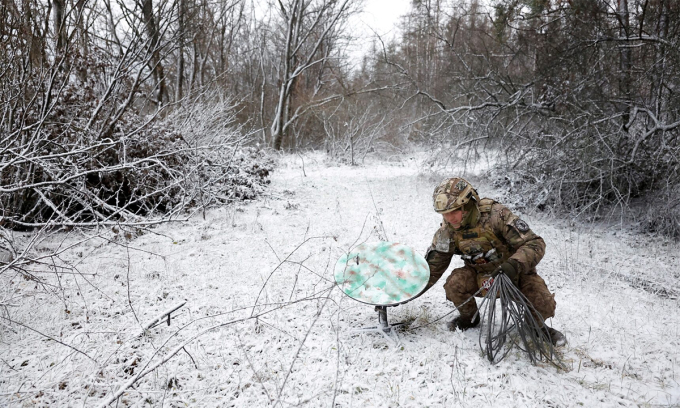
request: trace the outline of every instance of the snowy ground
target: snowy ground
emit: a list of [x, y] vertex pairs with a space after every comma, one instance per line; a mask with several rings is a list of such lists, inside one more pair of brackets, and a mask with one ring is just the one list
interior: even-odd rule
[[[379, 335], [352, 333], [353, 329], [376, 324], [376, 315], [371, 307], [351, 300], [333, 285], [332, 270], [336, 259], [354, 243], [383, 237], [425, 251], [440, 221], [431, 208], [431, 191], [444, 174], [425, 171], [420, 159], [407, 156], [397, 163], [376, 163], [355, 167], [331, 165], [320, 155], [306, 155], [281, 158], [267, 196], [258, 201], [207, 213], [184, 224], [163, 225], [148, 231], [108, 233], [109, 241], [97, 238], [62, 254], [62, 261], [76, 264], [78, 273], [49, 278], [51, 295], [30, 279], [1, 277], [0, 314], [29, 327], [0, 319], [0, 406], [98, 406], [140, 375], [149, 372], [121, 394], [117, 406], [195, 406], [254, 407], [267, 406], [354, 407], [523, 406], [537, 407], [680, 406], [680, 306], [676, 284], [680, 275], [679, 245], [662, 239], [600, 228], [577, 228], [537, 216], [521, 215], [549, 245], [539, 269], [559, 303], [552, 325], [565, 333], [570, 341], [561, 354], [570, 369], [562, 372], [548, 365], [533, 366], [518, 352], [493, 367], [480, 355], [477, 330], [451, 333], [444, 328], [447, 318], [419, 329], [402, 332], [397, 346]], [[440, 283], [424, 296], [389, 311], [392, 321], [415, 319], [415, 325], [431, 322], [451, 311]], [[143, 324], [186, 299], [186, 305], [173, 314], [171, 325], [161, 324], [139, 338]], [[73, 233], [41, 242], [35, 251], [46, 253], [79, 237]], [[499, 195], [475, 173], [469, 175], [483, 197]]]

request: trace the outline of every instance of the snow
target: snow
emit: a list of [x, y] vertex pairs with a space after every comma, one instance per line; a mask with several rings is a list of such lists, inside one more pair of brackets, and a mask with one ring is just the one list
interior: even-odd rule
[[[412, 325], [425, 327], [400, 332], [398, 344], [378, 334], [352, 332], [377, 323], [377, 314], [371, 307], [348, 298], [333, 283], [333, 266], [342, 253], [357, 243], [385, 238], [425, 251], [441, 219], [431, 208], [431, 192], [438, 181], [462, 169], [453, 168], [433, 170], [424, 164], [424, 154], [406, 155], [394, 162], [367, 161], [361, 168], [334, 164], [318, 153], [281, 157], [267, 194], [256, 201], [210, 211], [182, 224], [165, 224], [146, 230], [133, 230], [130, 238], [108, 231], [59, 233], [42, 239], [35, 251], [42, 254], [92, 235], [83, 245], [64, 251], [56, 262], [75, 265], [57, 278], [38, 264], [32, 273], [47, 280], [44, 284], [17, 276], [1, 276], [0, 303], [7, 305], [0, 313], [23, 325], [2, 319], [0, 350], [0, 406], [98, 406], [139, 373], [169, 358], [122, 393], [117, 406], [282, 406], [388, 407], [489, 406], [565, 407], [676, 406], [680, 404], [680, 305], [674, 284], [680, 276], [678, 243], [615, 228], [580, 226], [534, 214], [520, 214], [547, 243], [547, 253], [538, 269], [557, 298], [557, 312], [549, 324], [565, 333], [570, 343], [560, 351], [570, 371], [560, 371], [547, 364], [533, 365], [518, 351], [494, 367], [479, 353], [478, 330], [448, 332], [444, 323], [456, 314], [437, 320], [453, 310], [440, 283], [419, 299], [389, 310], [390, 322], [415, 320]], [[466, 173], [483, 197], [503, 197], [486, 182], [482, 167]], [[161, 323], [139, 338], [142, 326], [186, 299], [188, 303], [172, 315], [170, 326]]]

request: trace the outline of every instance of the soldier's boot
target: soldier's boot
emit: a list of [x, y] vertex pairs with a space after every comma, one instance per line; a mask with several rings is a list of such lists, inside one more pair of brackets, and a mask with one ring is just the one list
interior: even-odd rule
[[457, 329], [463, 331], [477, 326], [480, 321], [480, 316], [478, 312], [478, 308], [475, 299], [470, 299], [466, 302], [460, 302], [461, 304], [457, 305], [459, 315], [447, 323], [447, 327], [450, 331], [454, 331]]
[[467, 316], [460, 315], [455, 318], [451, 321], [447, 323], [447, 328], [451, 331], [459, 330], [462, 331], [478, 326], [480, 322], [480, 318], [479, 314], [476, 314], [473, 319]]
[[542, 328], [543, 333], [551, 340], [552, 344], [556, 347], [561, 347], [567, 344], [567, 340], [565, 335], [559, 331], [546, 325], [545, 324]]
[[476, 273], [473, 269], [466, 267], [454, 269], [444, 285], [447, 299], [455, 305], [460, 315], [447, 324], [448, 329], [453, 331], [457, 329], [463, 331], [478, 325], [480, 320], [478, 313], [478, 308], [474, 296], [477, 289], [478, 289], [476, 277]]

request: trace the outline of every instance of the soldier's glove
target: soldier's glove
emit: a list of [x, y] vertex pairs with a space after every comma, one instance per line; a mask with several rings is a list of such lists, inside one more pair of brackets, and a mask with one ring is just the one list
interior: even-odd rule
[[513, 283], [516, 287], [518, 285], [519, 275], [518, 265], [517, 261], [513, 260], [514, 259], [510, 259], [500, 265], [499, 265], [497, 269], [493, 272], [491, 276], [495, 277], [501, 273], [506, 275]]

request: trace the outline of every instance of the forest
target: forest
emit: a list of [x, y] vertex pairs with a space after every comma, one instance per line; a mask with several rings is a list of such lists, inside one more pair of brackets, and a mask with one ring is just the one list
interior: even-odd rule
[[677, 236], [680, 232], [679, 115], [678, 83], [680, 6], [670, 0], [502, 0], [485, 6], [476, 1], [413, 1], [409, 12], [401, 19], [399, 36], [387, 42], [377, 35], [359, 62], [349, 57], [346, 47], [354, 41], [350, 19], [362, 5], [352, 0], [239, 1], [139, 0], [133, 1], [4, 1], [0, 11], [6, 18], [0, 29], [3, 54], [0, 58], [0, 92], [2, 96], [0, 163], [2, 229], [135, 223], [150, 216], [170, 218], [183, 211], [251, 197], [268, 173], [267, 163], [257, 157], [269, 149], [293, 152], [318, 149], [354, 164], [370, 153], [391, 154], [409, 143], [433, 147], [433, 161], [472, 160], [481, 148], [502, 151], [495, 178], [522, 193], [530, 207], [594, 219], [631, 216], [644, 230]]

